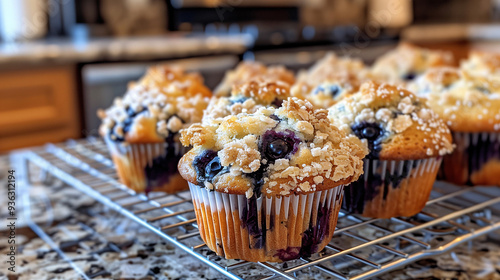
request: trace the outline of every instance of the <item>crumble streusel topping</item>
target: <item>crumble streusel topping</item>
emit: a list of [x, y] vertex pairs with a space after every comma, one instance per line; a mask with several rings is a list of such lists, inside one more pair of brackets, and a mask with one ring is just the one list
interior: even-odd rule
[[[404, 145], [411, 145], [415, 150], [420, 145], [424, 156], [441, 156], [452, 152], [453, 148], [450, 132], [442, 119], [425, 105], [425, 100], [418, 98], [410, 92], [402, 88], [385, 84], [379, 84], [370, 81], [362, 86], [360, 92], [346, 98], [333, 106], [329, 110], [329, 117], [332, 122], [347, 133], [354, 134], [368, 143], [371, 158], [390, 157], [387, 153], [389, 146], [402, 145], [401, 149], [394, 149], [400, 152], [405, 149]], [[420, 143], [422, 140], [425, 144]], [[405, 155], [397, 155], [401, 157]]]
[[229, 96], [234, 86], [238, 86], [251, 80], [256, 79], [264, 79], [270, 81], [280, 81], [290, 86], [295, 82], [295, 77], [293, 73], [282, 66], [270, 66], [268, 67], [259, 62], [249, 61], [242, 61], [234, 70], [227, 71], [223, 80], [214, 91], [214, 96]]
[[201, 77], [197, 74], [184, 73], [180, 68], [174, 67], [158, 66], [150, 69], [146, 75], [137, 83], [131, 84], [124, 96], [115, 98], [112, 106], [106, 110], [99, 110], [98, 115], [103, 121], [100, 130], [101, 135], [115, 141], [122, 141], [143, 143], [150, 142], [161, 142], [177, 133], [182, 129], [193, 123], [201, 121], [203, 109], [208, 105], [210, 92], [202, 83]]
[[405, 81], [410, 81], [417, 77], [420, 74], [433, 67], [444, 66], [452, 66], [454, 61], [452, 53], [443, 51], [433, 50], [422, 48], [406, 43], [400, 43], [397, 48], [383, 55], [377, 59], [372, 67], [372, 73], [376, 76], [383, 78], [386, 81], [393, 83], [401, 83]]
[[[220, 120], [193, 126], [183, 131], [181, 139], [184, 145], [194, 145], [193, 149], [180, 161], [180, 171], [188, 165], [191, 171], [183, 174], [188, 181], [205, 186], [207, 181], [218, 191], [251, 195], [288, 195], [292, 193], [305, 193], [329, 188], [356, 180], [362, 172], [362, 159], [367, 152], [366, 148], [356, 137], [348, 136], [331, 124], [327, 117], [328, 111], [314, 109], [311, 103], [295, 98], [288, 98], [279, 108], [261, 107], [253, 114], [243, 113], [227, 116]], [[189, 179], [189, 174], [197, 175]]]
[[472, 75], [467, 72], [457, 68], [445, 67], [431, 69], [409, 86], [417, 95], [427, 98], [428, 105], [444, 119], [449, 127], [454, 131], [472, 132], [479, 131], [500, 131], [500, 80], [494, 76], [484, 76]]
[[270, 106], [279, 107], [283, 101], [287, 99], [290, 95], [290, 88], [287, 83], [280, 81], [270, 81], [266, 79], [259, 78], [255, 78], [247, 82], [234, 86], [230, 97], [213, 97], [204, 113], [202, 123], [208, 123], [229, 115], [236, 115], [240, 113], [255, 113], [259, 108]]
[[297, 80], [291, 90], [292, 96], [308, 100], [319, 108], [328, 108], [336, 102], [346, 95], [351, 94], [357, 91], [362, 82], [375, 78], [370, 75], [368, 69], [361, 60], [347, 57], [340, 58], [333, 53], [328, 53], [325, 57], [320, 60], [307, 71], [303, 71], [299, 73]]

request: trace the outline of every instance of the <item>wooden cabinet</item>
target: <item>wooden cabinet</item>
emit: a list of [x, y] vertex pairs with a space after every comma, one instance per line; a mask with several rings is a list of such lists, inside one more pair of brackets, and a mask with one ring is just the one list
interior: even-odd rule
[[59, 142], [67, 139], [80, 137], [81, 132], [77, 102], [76, 79], [75, 66], [55, 66], [31, 69], [0, 71], [0, 153], [12, 149], [43, 144], [49, 142]]

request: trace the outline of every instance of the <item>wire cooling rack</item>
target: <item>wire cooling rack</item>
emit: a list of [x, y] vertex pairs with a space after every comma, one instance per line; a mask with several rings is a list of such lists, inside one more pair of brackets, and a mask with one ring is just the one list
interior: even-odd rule
[[[303, 258], [285, 263], [249, 262], [238, 260], [227, 260], [216, 256], [209, 250], [200, 237], [189, 192], [182, 192], [175, 194], [153, 193], [148, 197], [143, 194], [137, 194], [118, 182], [114, 167], [104, 143], [100, 139], [90, 138], [88, 139], [47, 146], [17, 153], [13, 157], [20, 180], [27, 180], [29, 171], [28, 165], [33, 164], [130, 219], [138, 223], [231, 279], [244, 279], [252, 270], [252, 279], [300, 279], [308, 270], [340, 279], [364, 279], [382, 274], [423, 258], [442, 253], [458, 245], [493, 231], [500, 229], [500, 187], [478, 187], [472, 188], [460, 187], [440, 182], [435, 184], [431, 197], [423, 211], [409, 218], [375, 219], [364, 218], [341, 211], [333, 239], [322, 252], [309, 258]], [[50, 245], [57, 251], [57, 247], [41, 228], [31, 221], [30, 226]], [[65, 260], [64, 252], [58, 251]], [[29, 203], [26, 195], [23, 202]]]

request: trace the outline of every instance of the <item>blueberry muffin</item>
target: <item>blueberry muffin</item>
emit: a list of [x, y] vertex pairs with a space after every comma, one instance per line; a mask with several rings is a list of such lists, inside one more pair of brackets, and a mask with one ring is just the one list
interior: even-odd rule
[[271, 81], [280, 81], [291, 86], [295, 80], [294, 74], [282, 66], [270, 66], [268, 67], [259, 62], [247, 61], [242, 61], [235, 69], [228, 71], [220, 84], [216, 88], [214, 91], [214, 96], [230, 96], [233, 85], [239, 85], [247, 82], [255, 78], [265, 79]]
[[441, 66], [452, 66], [454, 62], [452, 53], [448, 52], [433, 50], [422, 48], [406, 43], [400, 43], [397, 48], [378, 58], [372, 67], [372, 72], [375, 76], [380, 77], [389, 82], [401, 84], [403, 82], [410, 81], [430, 68]]
[[453, 154], [445, 157], [443, 162], [442, 175], [445, 180], [461, 185], [465, 184], [472, 185], [500, 185], [500, 135], [500, 81], [492, 76], [471, 75], [468, 73], [455, 68], [436, 68], [430, 70], [411, 85], [416, 93], [427, 98], [429, 106], [446, 122], [452, 132], [456, 148]]
[[329, 117], [333, 124], [350, 134], [355, 135], [367, 144], [370, 152], [364, 161], [364, 175], [357, 181], [346, 187], [343, 207], [351, 212], [374, 218], [388, 218], [398, 216], [411, 216], [422, 210], [429, 196], [443, 156], [452, 152], [453, 148], [451, 134], [445, 123], [430, 109], [426, 105], [424, 100], [417, 97], [410, 92], [399, 87], [371, 82], [362, 85], [359, 92], [349, 96], [332, 106], [329, 110]]
[[283, 101], [290, 97], [290, 87], [287, 83], [280, 81], [271, 81], [261, 78], [255, 78], [247, 82], [234, 86], [230, 97], [213, 97], [204, 113], [202, 123], [212, 122], [215, 120], [222, 120], [225, 116], [234, 115], [241, 113], [253, 113], [263, 107], [267, 107], [271, 106], [276, 108], [280, 107]]
[[461, 62], [461, 69], [473, 75], [478, 76], [495, 76], [500, 79], [500, 53], [484, 52], [477, 51], [473, 51], [469, 55], [468, 59]]
[[193, 125], [182, 133], [181, 141], [186, 146], [192, 145], [193, 149], [183, 156], [178, 165], [181, 174], [189, 183], [201, 236], [211, 250], [228, 259], [241, 259], [249, 261], [271, 261], [280, 262], [311, 255], [322, 250], [331, 239], [335, 228], [343, 194], [343, 186], [357, 179], [362, 172], [362, 159], [368, 151], [356, 137], [347, 137], [329, 122], [326, 110], [315, 110], [309, 102], [290, 97], [279, 108], [263, 107], [253, 114], [243, 113], [225, 116], [222, 121]]
[[202, 77], [194, 73], [185, 73], [182, 69], [175, 67], [157, 66], [148, 70], [147, 74], [138, 82], [131, 84], [124, 96], [115, 99], [113, 105], [107, 110], [100, 110], [98, 114], [102, 120], [100, 131], [108, 146], [120, 179], [123, 184], [137, 192], [163, 191], [168, 192], [173, 192], [183, 189], [187, 189], [187, 185], [177, 172], [177, 163], [185, 151], [179, 140], [181, 129], [186, 128], [193, 123], [201, 121], [203, 111], [208, 104], [211, 93], [203, 84]]
[[346, 95], [357, 92], [362, 82], [374, 79], [362, 61], [358, 59], [347, 58], [339, 58], [333, 53], [329, 53], [314, 65], [307, 71], [298, 74], [297, 81], [293, 86], [291, 90], [292, 96], [308, 100], [314, 105], [319, 108], [328, 108]]

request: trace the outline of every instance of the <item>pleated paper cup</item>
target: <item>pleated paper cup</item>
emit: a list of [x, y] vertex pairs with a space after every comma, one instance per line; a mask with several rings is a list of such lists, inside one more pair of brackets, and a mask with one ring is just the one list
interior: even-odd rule
[[182, 190], [188, 190], [187, 184], [178, 172], [177, 165], [178, 161], [187, 150], [179, 143], [155, 143], [135, 144], [113, 141], [109, 139], [105, 139], [117, 171], [118, 176], [121, 182], [129, 188], [139, 193], [148, 193], [152, 191], [156, 191], [172, 193]]
[[452, 154], [444, 157], [441, 175], [442, 179], [459, 185], [500, 185], [500, 132], [490, 133], [486, 132], [476, 133], [453, 132], [453, 137], [456, 148]]
[[442, 159], [441, 157], [416, 160], [386, 160], [364, 159], [364, 174], [356, 181], [346, 186], [343, 207], [347, 211], [367, 217], [378, 218], [388, 218], [400, 216], [413, 216], [423, 209], [429, 197], [439, 169]]
[[229, 194], [208, 190], [195, 184], [189, 183], [198, 224], [201, 236], [209, 248], [219, 255], [229, 259], [240, 259], [254, 262], [261, 261], [281, 262], [311, 255], [320, 251], [329, 243], [333, 235], [341, 205], [344, 187], [340, 186], [327, 190], [314, 192], [309, 194], [284, 196], [280, 197], [253, 197], [249, 199], [244, 195]]

